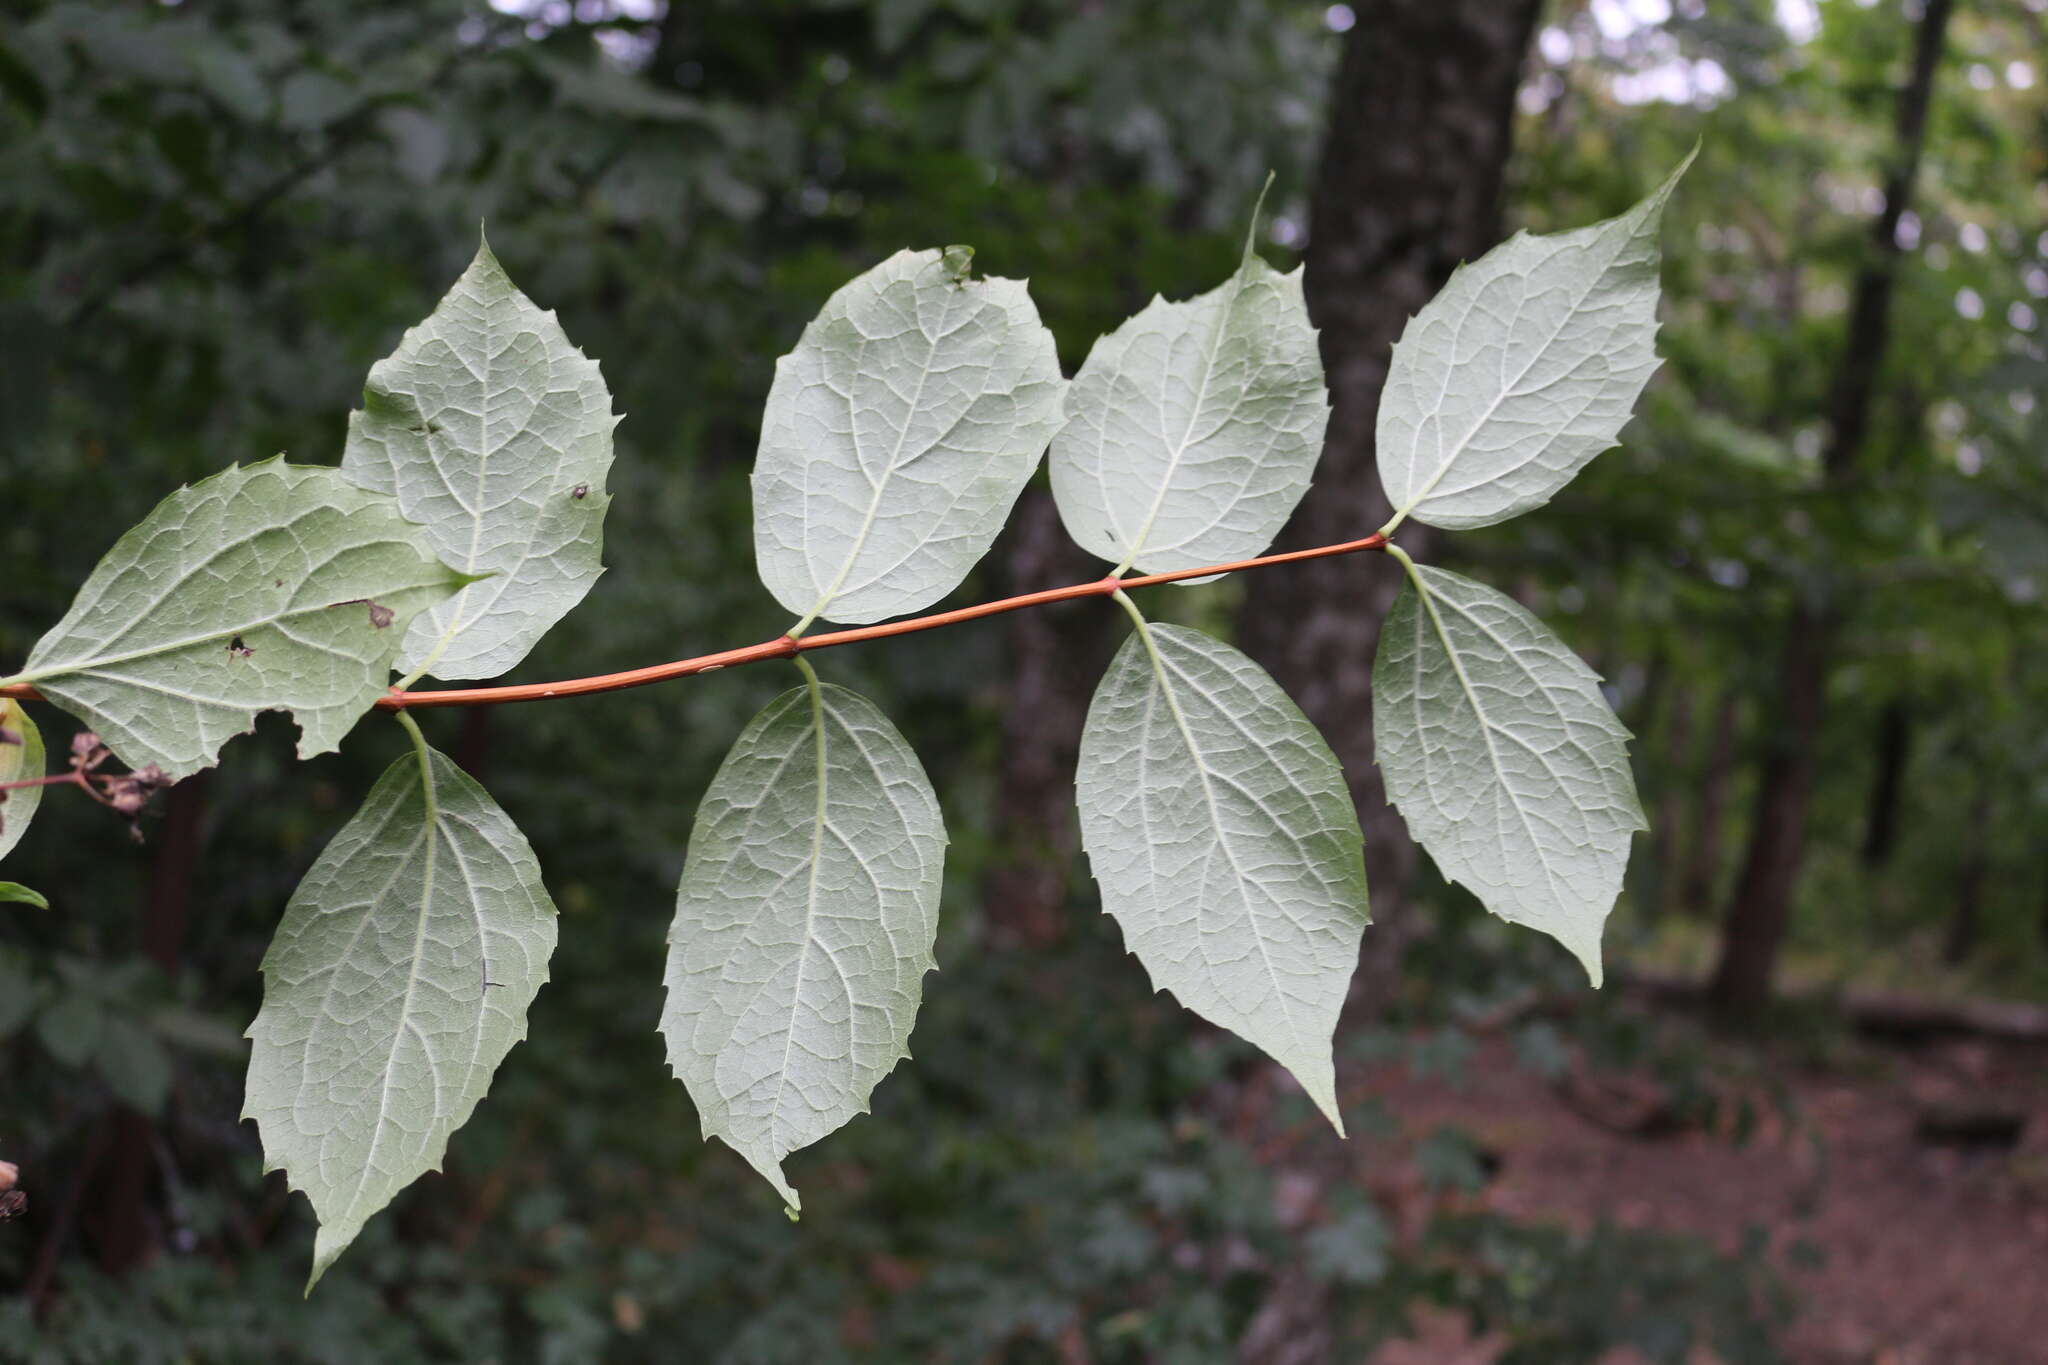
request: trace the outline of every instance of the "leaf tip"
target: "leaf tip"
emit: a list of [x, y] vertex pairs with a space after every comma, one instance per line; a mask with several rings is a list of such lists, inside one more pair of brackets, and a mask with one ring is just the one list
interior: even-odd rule
[[1604, 981], [1603, 954], [1597, 929], [1584, 943], [1560, 939], [1586, 971], [1591, 989], [1600, 989]]
[[353, 1233], [346, 1237], [332, 1233], [326, 1225], [322, 1225], [316, 1235], [314, 1258], [304, 1292], [304, 1297], [309, 1298], [314, 1288], [347, 1247], [352, 1239]]

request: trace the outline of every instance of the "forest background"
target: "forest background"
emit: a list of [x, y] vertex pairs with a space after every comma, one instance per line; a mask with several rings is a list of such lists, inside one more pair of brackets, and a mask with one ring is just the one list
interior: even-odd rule
[[[1515, 229], [1558, 230], [1621, 211], [1702, 144], [1666, 218], [1663, 366], [1626, 433], [1545, 514], [1417, 552], [1510, 588], [1596, 665], [1629, 726], [1650, 821], [1608, 936], [1615, 978], [1595, 997], [1551, 941], [1492, 921], [1410, 846], [1371, 765], [1369, 662], [1397, 567], [1345, 558], [1156, 597], [1156, 609], [1237, 637], [1328, 733], [1360, 797], [1377, 920], [1337, 1048], [1350, 1145], [1261, 1056], [1148, 991], [1077, 857], [1070, 774], [1087, 695], [1122, 627], [1093, 601], [838, 653], [833, 666], [897, 717], [929, 766], [953, 835], [938, 959], [912, 1050], [868, 1117], [795, 1160], [808, 1196], [800, 1226], [698, 1124], [655, 1036], [663, 937], [694, 807], [732, 733], [789, 679], [779, 665], [570, 702], [425, 717], [434, 740], [489, 782], [534, 842], [565, 923], [532, 1029], [449, 1157], [302, 1303], [307, 1218], [236, 1118], [257, 963], [290, 889], [403, 739], [386, 725], [301, 768], [276, 716], [143, 819], [139, 845], [104, 811], [56, 792], [6, 871], [54, 901], [0, 914], [0, 1160], [16, 1164], [28, 1211], [0, 1224], [0, 1361], [1244, 1361], [1664, 1359], [2005, 1361], [2041, 1335], [2026, 1306], [1948, 1298], [2048, 1255], [2048, 726], [2048, 424], [2048, 14], [2042, 0], [1213, 0], [193, 1], [11, 0], [0, 34], [0, 660], [20, 660], [116, 536], [178, 483], [274, 453], [332, 464], [365, 374], [468, 261], [480, 221], [514, 278], [601, 364], [621, 412], [604, 581], [517, 677], [618, 669], [761, 638], [780, 618], [751, 576], [747, 477], [772, 365], [835, 286], [896, 248], [973, 243], [978, 269], [1028, 279], [1066, 366], [1155, 293], [1185, 298], [1229, 272], [1261, 182], [1277, 176], [1258, 246], [1277, 265], [1303, 259], [1336, 409], [1317, 482], [1281, 548], [1354, 538], [1381, 524], [1370, 427], [1391, 341], [1454, 268]], [[1037, 486], [962, 600], [1093, 577]], [[1898, 1212], [1909, 1193], [1968, 1235], [1951, 1248]], [[1909, 1267], [1936, 1280], [1932, 1311], [1884, 1303]], [[1675, 1208], [1659, 1188], [1726, 1178]]]

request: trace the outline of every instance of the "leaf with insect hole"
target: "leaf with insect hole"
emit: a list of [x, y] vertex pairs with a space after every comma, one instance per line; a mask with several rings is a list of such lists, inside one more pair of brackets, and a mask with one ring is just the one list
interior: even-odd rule
[[349, 479], [366, 488], [394, 495], [442, 561], [483, 579], [411, 624], [397, 666], [447, 679], [493, 678], [522, 661], [545, 632], [581, 601], [602, 573], [603, 481], [612, 461], [615, 415], [598, 366], [572, 344], [553, 313], [542, 311], [515, 287], [486, 244], [428, 318], [406, 333], [397, 351], [371, 368], [362, 409], [352, 414], [342, 468]]
[[16, 682], [32, 682], [53, 702], [85, 722], [133, 769], [156, 765], [173, 781], [212, 764], [226, 739], [249, 730], [261, 710], [289, 710], [299, 722], [301, 758], [330, 751], [385, 689], [407, 621], [457, 592], [470, 580], [436, 560], [391, 499], [354, 487], [336, 469], [290, 465], [280, 458], [223, 472], [172, 494], [115, 544], [82, 587], [69, 613], [36, 644]]

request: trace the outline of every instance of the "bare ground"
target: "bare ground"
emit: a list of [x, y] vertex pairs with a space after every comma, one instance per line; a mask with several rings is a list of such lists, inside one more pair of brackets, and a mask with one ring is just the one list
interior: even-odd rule
[[[1601, 1216], [1625, 1225], [1697, 1234], [1732, 1252], [1751, 1225], [1769, 1231], [1773, 1256], [1802, 1305], [1784, 1347], [1800, 1365], [2024, 1365], [2048, 1361], [2048, 1048], [1963, 1041], [1906, 1050], [1865, 1048], [1822, 1073], [1779, 1065], [1773, 1071], [1793, 1100], [1745, 1141], [1697, 1130], [1645, 1138], [1589, 1116], [1585, 1098], [1569, 1103], [1556, 1087], [1518, 1065], [1505, 1044], [1489, 1042], [1456, 1085], [1386, 1065], [1364, 1078], [1412, 1138], [1448, 1122], [1464, 1127], [1500, 1159], [1500, 1172], [1478, 1199], [1503, 1213], [1584, 1225]], [[1374, 1365], [1482, 1365], [1498, 1352], [1498, 1344], [1473, 1339], [1460, 1321], [1424, 1317], [1413, 1340], [1381, 1350]], [[2024, 1118], [2016, 1143], [1951, 1131], [1929, 1135], [1929, 1118], [1945, 1129], [1988, 1110], [2014, 1111]], [[1824, 1250], [1823, 1263], [1802, 1268], [1790, 1249], [1802, 1240]]]

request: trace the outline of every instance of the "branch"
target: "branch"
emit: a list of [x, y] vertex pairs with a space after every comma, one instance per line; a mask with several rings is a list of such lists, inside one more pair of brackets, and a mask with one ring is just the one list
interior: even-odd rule
[[[1110, 577], [898, 621], [801, 637], [781, 636], [757, 644], [628, 671], [550, 682], [478, 688], [424, 691], [390, 691], [375, 703], [379, 709], [398, 711], [428, 707], [484, 706], [616, 691], [766, 660], [790, 658], [809, 651], [920, 632], [1027, 608], [1089, 597], [1106, 597], [1121, 590], [1360, 552], [1385, 550], [1388, 537], [1376, 533], [1361, 539], [1239, 561], [1130, 578]], [[0, 695], [21, 700], [41, 700], [41, 694], [30, 684], [0, 685]]]

